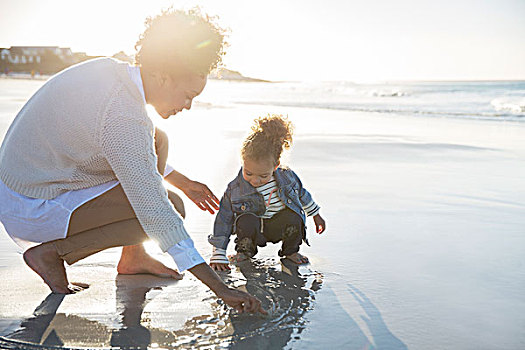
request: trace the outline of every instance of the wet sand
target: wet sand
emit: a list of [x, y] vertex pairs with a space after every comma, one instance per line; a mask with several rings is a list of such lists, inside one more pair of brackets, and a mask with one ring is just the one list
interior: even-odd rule
[[[219, 196], [240, 168], [238, 149], [254, 117], [269, 112], [287, 113], [296, 125], [296, 140], [292, 153], [284, 160], [296, 171], [321, 207], [328, 229], [321, 237], [314, 233], [312, 219], [307, 223], [310, 246], [302, 249], [312, 263], [297, 269], [276, 259], [277, 245], [262, 248], [254, 262], [241, 264], [222, 276], [230, 285], [248, 290], [261, 298], [270, 312], [269, 317], [240, 315], [226, 308], [188, 272], [182, 281], [169, 281], [150, 276], [117, 276], [115, 268], [120, 249], [110, 249], [68, 267], [70, 280], [90, 283], [90, 288], [76, 295], [52, 296], [38, 277], [23, 264], [20, 252], [4, 233], [0, 233], [0, 279], [4, 282], [0, 294], [0, 336], [14, 341], [68, 347], [206, 348], [269, 349], [281, 348], [304, 349], [330, 348], [359, 349], [517, 349], [525, 347], [525, 272], [525, 137], [525, 123], [484, 121], [307, 109], [301, 108], [202, 102], [170, 121], [156, 121], [170, 136], [170, 163], [191, 178], [205, 183]], [[210, 247], [205, 239], [213, 226], [213, 216], [200, 211], [186, 199], [187, 215], [186, 226], [203, 257], [210, 258]], [[9, 87], [21, 94], [0, 100], [0, 136], [34, 86], [25, 83]], [[211, 82], [201, 100], [219, 91], [226, 93], [229, 83]], [[171, 266], [175, 265], [152, 244], [147, 249]]]

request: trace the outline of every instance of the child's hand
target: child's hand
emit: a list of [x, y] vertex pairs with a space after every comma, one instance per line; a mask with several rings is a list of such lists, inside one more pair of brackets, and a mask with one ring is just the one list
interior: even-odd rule
[[326, 224], [324, 219], [318, 214], [313, 217], [313, 219], [316, 227], [316, 231], [319, 235], [320, 234], [324, 232], [326, 228]]
[[229, 265], [230, 264], [220, 263], [210, 263], [210, 266], [213, 270], [218, 271], [230, 271], [231, 269]]

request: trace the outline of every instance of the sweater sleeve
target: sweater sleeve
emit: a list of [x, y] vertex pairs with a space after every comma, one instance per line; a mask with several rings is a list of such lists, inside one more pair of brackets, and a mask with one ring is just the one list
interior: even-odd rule
[[162, 183], [162, 178], [157, 169], [157, 159], [154, 146], [154, 126], [147, 116], [143, 106], [138, 103], [128, 102], [117, 99], [108, 109], [102, 119], [99, 141], [104, 155], [120, 183], [137, 217], [146, 234], [158, 243], [161, 249], [165, 252], [174, 245], [190, 237], [184, 228], [182, 220], [169, 200], [167, 192]]

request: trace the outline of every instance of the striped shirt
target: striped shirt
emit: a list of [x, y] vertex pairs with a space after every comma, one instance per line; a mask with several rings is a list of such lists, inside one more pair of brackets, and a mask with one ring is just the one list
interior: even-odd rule
[[[278, 187], [275, 179], [273, 174], [269, 182], [261, 186], [256, 187], [257, 191], [263, 195], [266, 208], [265, 212], [262, 216], [263, 219], [268, 219], [273, 217], [277, 213], [282, 210], [286, 208], [284, 203], [278, 195]], [[315, 215], [319, 212], [320, 208], [313, 200], [302, 208], [307, 216], [311, 216]]]

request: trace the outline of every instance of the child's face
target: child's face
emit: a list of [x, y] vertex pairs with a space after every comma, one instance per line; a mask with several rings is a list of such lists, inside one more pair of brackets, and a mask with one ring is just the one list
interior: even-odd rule
[[262, 186], [270, 181], [272, 174], [276, 167], [273, 161], [269, 159], [255, 160], [248, 159], [244, 159], [243, 164], [243, 178], [248, 182], [254, 187]]

